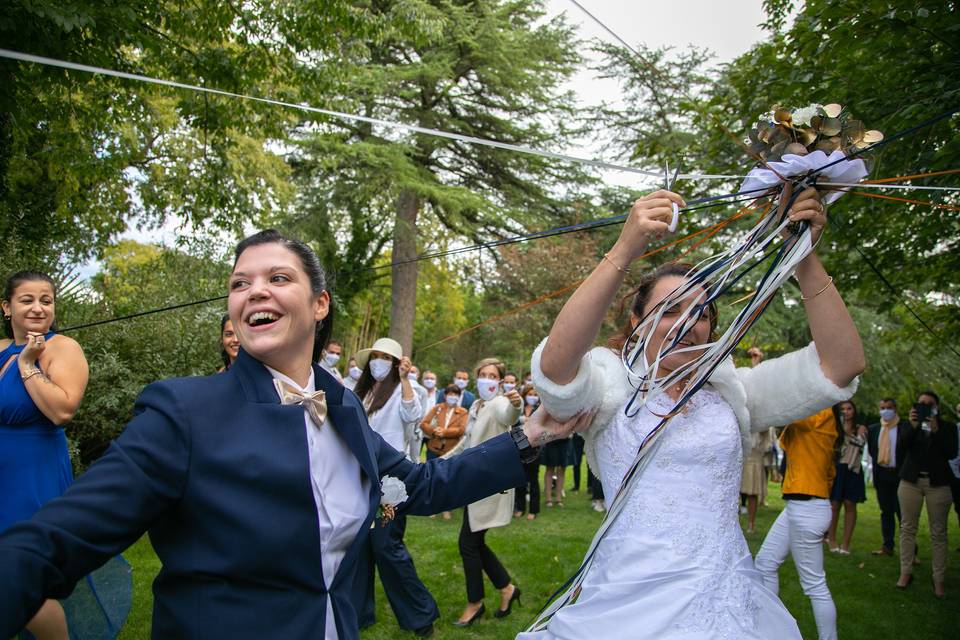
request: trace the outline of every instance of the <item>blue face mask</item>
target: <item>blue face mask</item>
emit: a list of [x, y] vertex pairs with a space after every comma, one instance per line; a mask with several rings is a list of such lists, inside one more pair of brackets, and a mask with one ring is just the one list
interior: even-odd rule
[[897, 414], [895, 409], [880, 409], [879, 413], [881, 418], [885, 422], [890, 422], [895, 419]]

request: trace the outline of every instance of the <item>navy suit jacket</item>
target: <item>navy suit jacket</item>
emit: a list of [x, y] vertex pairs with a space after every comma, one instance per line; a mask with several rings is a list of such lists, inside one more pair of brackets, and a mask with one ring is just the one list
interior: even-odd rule
[[324, 638], [327, 597], [331, 598], [340, 639], [358, 639], [357, 615], [350, 598], [359, 554], [379, 506], [379, 480], [386, 475], [403, 479], [410, 497], [398, 507], [400, 512], [425, 515], [455, 508], [524, 482], [523, 466], [508, 433], [452, 459], [414, 465], [369, 428], [360, 400], [317, 365], [313, 367], [317, 388], [326, 391], [329, 418], [370, 479], [369, 514], [328, 588], [323, 577], [317, 512], [312, 492], [303, 411], [298, 405], [280, 405], [269, 370], [242, 351], [230, 370], [213, 376], [167, 380], [146, 386], [137, 402], [133, 419], [105, 453], [64, 495], [48, 503], [29, 520], [12, 526], [0, 539], [0, 638], [10, 637], [24, 626], [46, 598], [69, 595], [76, 581], [136, 541], [146, 530], [163, 566], [154, 583], [153, 637], [165, 639]]

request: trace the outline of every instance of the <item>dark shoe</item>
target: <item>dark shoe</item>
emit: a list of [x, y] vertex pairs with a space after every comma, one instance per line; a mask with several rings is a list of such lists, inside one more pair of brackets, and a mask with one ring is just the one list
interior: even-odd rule
[[432, 637], [434, 633], [434, 627], [432, 623], [422, 627], [415, 630], [414, 629], [414, 633], [417, 637], [426, 638]]
[[913, 580], [913, 574], [909, 574], [906, 583], [901, 585], [899, 582], [895, 585], [897, 589], [903, 590], [909, 587]]
[[893, 556], [893, 550], [885, 547], [880, 549], [872, 551], [870, 555], [877, 556]]
[[485, 612], [485, 605], [481, 603], [481, 606], [475, 614], [471, 618], [466, 621], [461, 622], [460, 620], [453, 621], [453, 625], [459, 627], [467, 627], [472, 625], [478, 618], [482, 617]]
[[520, 601], [521, 589], [516, 585], [512, 594], [508, 602], [506, 610], [499, 609], [492, 614], [496, 618], [503, 618], [509, 616], [511, 612], [513, 602], [516, 601], [518, 607], [521, 606]]

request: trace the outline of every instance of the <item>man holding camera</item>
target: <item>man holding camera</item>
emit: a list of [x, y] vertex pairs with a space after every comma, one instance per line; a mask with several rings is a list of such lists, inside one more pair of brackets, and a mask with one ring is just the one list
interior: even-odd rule
[[896, 586], [902, 590], [911, 584], [917, 527], [924, 500], [927, 504], [931, 544], [934, 595], [939, 598], [945, 598], [945, 578], [947, 554], [947, 521], [952, 500], [951, 487], [952, 472], [947, 462], [958, 454], [958, 434], [956, 425], [942, 419], [939, 414], [939, 397], [931, 390], [920, 394], [910, 413], [904, 441], [905, 456], [901, 470], [898, 497], [902, 514], [900, 548], [901, 574]]

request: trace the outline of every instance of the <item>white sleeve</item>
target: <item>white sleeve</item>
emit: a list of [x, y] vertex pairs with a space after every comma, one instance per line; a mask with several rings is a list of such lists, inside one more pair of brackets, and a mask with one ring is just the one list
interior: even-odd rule
[[535, 350], [531, 358], [531, 368], [533, 383], [541, 399], [541, 402], [550, 415], [559, 420], [565, 420], [584, 410], [596, 407], [604, 395], [598, 384], [598, 377], [591, 350], [582, 357], [576, 376], [569, 383], [561, 385], [547, 378], [540, 368], [540, 360], [548, 338], [545, 338]]
[[736, 372], [745, 390], [752, 431], [758, 431], [768, 427], [785, 425], [812, 415], [832, 405], [852, 397], [858, 386], [859, 378], [855, 378], [847, 387], [839, 387], [823, 374], [815, 344], [811, 342], [805, 347], [777, 358], [765, 361], [753, 368], [738, 368]]

